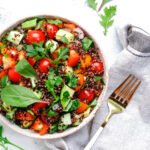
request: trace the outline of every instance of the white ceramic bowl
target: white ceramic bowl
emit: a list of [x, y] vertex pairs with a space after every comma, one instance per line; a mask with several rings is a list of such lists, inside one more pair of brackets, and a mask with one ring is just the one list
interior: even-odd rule
[[[8, 120], [2, 115], [0, 113], [0, 120], [3, 122], [12, 129], [21, 134], [31, 137], [41, 139], [54, 139], [64, 137], [74, 133], [79, 130], [92, 120], [96, 113], [99, 108], [100, 107], [107, 89], [108, 81], [108, 74], [107, 63], [104, 55], [102, 50], [101, 49], [100, 44], [98, 39], [94, 39], [96, 38], [87, 30], [86, 31], [86, 27], [82, 26], [81, 24], [70, 19], [66, 19], [62, 17], [58, 16], [42, 15], [39, 16], [44, 16], [60, 18], [60, 19], [65, 20], [72, 22], [73, 22], [83, 29], [94, 41], [99, 49], [102, 51], [100, 51], [101, 55], [101, 59], [103, 60], [104, 64], [104, 77], [105, 83], [106, 83], [102, 92], [98, 99], [98, 103], [97, 106], [96, 106], [88, 117], [84, 119], [80, 125], [76, 127], [72, 127], [68, 129], [61, 133], [57, 133], [51, 134], [42, 135], [42, 136], [35, 132], [28, 129], [23, 129], [18, 126], [14, 124]], [[2, 31], [1, 31], [0, 35], [0, 39], [8, 30], [10, 30], [14, 27], [21, 22], [26, 19], [26, 18], [24, 18], [20, 20], [16, 22], [15, 22], [11, 25], [10, 25]], [[31, 18], [29, 17], [31, 16], [27, 17], [27, 18]], [[36, 15], [35, 17], [37, 17]]]

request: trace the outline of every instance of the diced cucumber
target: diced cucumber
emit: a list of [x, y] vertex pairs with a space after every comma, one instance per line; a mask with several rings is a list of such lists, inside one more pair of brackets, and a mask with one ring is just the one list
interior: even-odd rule
[[53, 40], [48, 40], [45, 45], [46, 48], [49, 49], [52, 54], [55, 50], [56, 50], [58, 46], [58, 42], [57, 42]]
[[71, 33], [63, 29], [59, 29], [56, 34], [56, 38], [58, 41], [62, 41], [62, 38], [65, 37], [67, 38], [65, 39], [67, 39], [69, 43], [74, 41], [74, 35]]
[[77, 126], [81, 123], [81, 119], [83, 115], [84, 114], [74, 114], [73, 119], [76, 121], [72, 123], [73, 126]]
[[72, 114], [68, 113], [66, 114], [65, 114], [62, 116], [61, 117], [62, 124], [67, 125], [71, 125], [72, 123], [71, 119], [71, 115]]
[[61, 91], [60, 97], [61, 101], [63, 99], [63, 95], [66, 91], [69, 92], [70, 97], [72, 97], [73, 96], [75, 91], [66, 85], [64, 85]]
[[40, 20], [37, 24], [35, 28], [35, 30], [37, 30], [41, 28], [43, 21], [44, 20]]
[[7, 39], [8, 41], [13, 43], [17, 45], [19, 45], [19, 44], [21, 41], [24, 35], [25, 34], [21, 34], [20, 32], [13, 30], [12, 32], [11, 30], [7, 37]]
[[66, 66], [66, 73], [73, 73], [73, 68], [72, 67]]
[[37, 23], [37, 18], [29, 20], [28, 20], [22, 23], [22, 25], [21, 25], [23, 29], [28, 29], [29, 28], [36, 27]]

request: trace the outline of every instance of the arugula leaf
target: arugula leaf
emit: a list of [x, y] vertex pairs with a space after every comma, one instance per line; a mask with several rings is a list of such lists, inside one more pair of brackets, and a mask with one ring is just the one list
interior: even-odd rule
[[85, 38], [82, 40], [82, 46], [85, 51], [86, 51], [90, 48], [93, 43], [93, 41], [87, 37], [83, 37]]
[[96, 82], [101, 81], [104, 86], [105, 84], [105, 83], [102, 77], [98, 76], [94, 76], [94, 78]]
[[16, 107], [26, 107], [36, 102], [39, 102], [40, 99], [35, 95], [33, 91], [25, 87], [17, 85], [10, 85], [6, 86], [3, 90], [2, 88], [1, 94], [1, 97], [2, 101], [6, 103], [8, 105]]
[[69, 44], [69, 42], [65, 35], [63, 37], [62, 35], [61, 41], [66, 44]]
[[35, 78], [37, 76], [36, 72], [32, 66], [30, 65], [26, 59], [21, 59], [23, 60], [20, 60], [18, 64], [17, 64], [15, 68], [18, 73], [27, 78]]
[[3, 137], [3, 126], [0, 126], [0, 146], [4, 148], [4, 150], [8, 150], [8, 147], [6, 145], [8, 144], [13, 146], [20, 150], [24, 150], [24, 149], [15, 144], [11, 142], [5, 137]]
[[57, 116], [57, 112], [55, 112], [51, 110], [50, 109], [47, 115], [49, 117]]
[[104, 10], [104, 14], [100, 14], [101, 20], [100, 19], [100, 24], [103, 26], [104, 30], [104, 35], [107, 35], [108, 29], [111, 25], [112, 27], [113, 22], [114, 22], [113, 18], [116, 14], [116, 12], [117, 6], [109, 6], [111, 7], [106, 7]]
[[10, 82], [7, 75], [1, 78], [1, 87], [3, 88], [7, 86], [8, 85], [10, 85]]
[[97, 6], [96, 0], [87, 0], [87, 4], [93, 9], [96, 10]]
[[68, 57], [67, 52], [68, 54], [69, 49], [66, 47], [62, 48], [61, 47], [60, 52], [58, 58], [55, 59], [53, 63], [56, 64], [58, 64], [61, 59], [64, 60], [66, 60]]
[[48, 23], [58, 25], [64, 22], [60, 21], [62, 20], [56, 19], [58, 20], [47, 20]]

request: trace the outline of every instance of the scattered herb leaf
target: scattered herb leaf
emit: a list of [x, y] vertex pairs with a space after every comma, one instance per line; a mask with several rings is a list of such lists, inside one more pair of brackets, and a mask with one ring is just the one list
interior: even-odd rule
[[51, 110], [50, 109], [47, 115], [48, 117], [52, 117], [57, 116], [57, 113]]
[[97, 6], [96, 0], [87, 0], [87, 4], [93, 9], [96, 10]]
[[91, 46], [93, 42], [92, 40], [87, 37], [83, 37], [85, 38], [82, 40], [82, 46], [85, 51], [87, 51]]
[[63, 37], [62, 35], [61, 41], [66, 44], [70, 43], [69, 42], [65, 35]]
[[3, 88], [7, 86], [8, 85], [10, 85], [10, 82], [7, 75], [1, 78], [1, 87]]
[[58, 25], [62, 23], [62, 21], [58, 19], [56, 20], [49, 20], [47, 21], [48, 23]]
[[101, 81], [104, 86], [105, 84], [105, 83], [102, 77], [98, 76], [94, 76], [94, 78], [96, 82]]

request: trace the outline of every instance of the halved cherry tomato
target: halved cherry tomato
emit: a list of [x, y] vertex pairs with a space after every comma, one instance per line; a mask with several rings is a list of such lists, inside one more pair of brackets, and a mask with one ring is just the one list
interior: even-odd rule
[[1, 66], [3, 62], [2, 59], [3, 57], [0, 53], [0, 64]]
[[92, 62], [92, 58], [91, 55], [87, 54], [86, 54], [82, 56], [81, 59], [81, 68], [85, 69], [86, 67], [90, 66]]
[[28, 44], [32, 44], [34, 42], [38, 43], [43, 42], [45, 42], [45, 36], [44, 32], [43, 32], [40, 30], [28, 30], [27, 36], [26, 39]]
[[21, 75], [14, 69], [16, 68], [11, 68], [10, 70], [9, 68], [8, 75], [9, 79], [13, 82], [15, 83], [19, 83], [21, 79]]
[[52, 24], [47, 24], [47, 31], [49, 38], [54, 39], [57, 31], [58, 31], [58, 27], [56, 25]]
[[103, 63], [101, 62], [94, 62], [93, 64], [92, 62], [91, 68], [93, 71], [98, 72], [103, 72], [104, 68], [103, 67]]
[[40, 59], [38, 67], [40, 71], [40, 72], [47, 73], [48, 73], [48, 71], [51, 65], [52, 66], [54, 65], [52, 64], [50, 59], [46, 58], [42, 58], [44, 59]]
[[34, 120], [34, 115], [31, 114], [31, 113], [24, 111], [16, 111], [15, 115], [15, 119], [18, 120], [25, 121], [23, 120], [30, 121]]
[[3, 56], [2, 61], [3, 61], [3, 65], [4, 69], [8, 69], [14, 67], [16, 63], [16, 62], [13, 58], [9, 57], [7, 57]]
[[80, 74], [77, 74], [78, 78], [78, 85], [75, 89], [75, 91], [77, 91], [81, 89], [85, 82], [84, 75]]
[[88, 103], [92, 101], [94, 97], [94, 93], [91, 89], [87, 88], [84, 89], [79, 92], [79, 97], [81, 101]]
[[68, 66], [72, 67], [76, 66], [80, 59], [80, 57], [78, 53], [74, 50], [70, 50], [70, 54], [68, 60]]
[[49, 106], [49, 104], [50, 103], [46, 102], [41, 103], [43, 102], [38, 102], [34, 104], [33, 104], [32, 108], [31, 108], [33, 112], [37, 115], [39, 115], [40, 111], [39, 113], [40, 109], [45, 108]]
[[6, 54], [10, 57], [14, 59], [15, 60], [17, 60], [19, 51], [17, 49], [13, 48], [12, 48], [8, 50]]
[[88, 107], [89, 106], [85, 103], [80, 101], [80, 106], [76, 109], [77, 113], [83, 113]]
[[31, 66], [34, 66], [36, 62], [35, 58], [33, 57], [28, 57], [27, 61], [28, 61]]
[[72, 30], [76, 28], [76, 25], [72, 23], [64, 23], [64, 27], [67, 28], [71, 29]]
[[37, 118], [31, 127], [31, 129], [37, 132], [41, 135], [43, 135], [47, 133], [49, 128], [49, 126], [38, 118]]
[[6, 70], [2, 70], [0, 73], [0, 78], [1, 78], [6, 75], [8, 71]]

